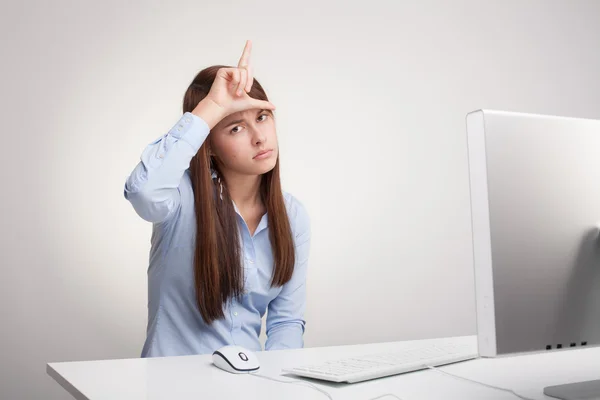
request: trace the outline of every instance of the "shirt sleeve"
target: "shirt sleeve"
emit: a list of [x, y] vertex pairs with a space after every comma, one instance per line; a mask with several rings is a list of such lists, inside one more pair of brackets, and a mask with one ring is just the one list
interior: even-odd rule
[[159, 138], [146, 146], [141, 155], [140, 160], [126, 180], [124, 187], [124, 197], [129, 200], [138, 215], [145, 220], [151, 222], [161, 222], [170, 217], [180, 204], [179, 184], [192, 159], [208, 136], [210, 130], [206, 122], [201, 118], [187, 111], [170, 130]]
[[267, 339], [265, 343], [265, 350], [274, 350], [296, 348], [302, 348], [304, 344], [303, 337], [305, 326], [304, 316], [306, 301], [306, 279], [311, 237], [309, 217], [305, 209], [301, 204], [297, 203], [299, 205], [296, 220], [297, 227], [295, 235], [295, 255], [296, 259], [292, 278], [283, 287], [278, 296], [269, 303], [266, 324]]

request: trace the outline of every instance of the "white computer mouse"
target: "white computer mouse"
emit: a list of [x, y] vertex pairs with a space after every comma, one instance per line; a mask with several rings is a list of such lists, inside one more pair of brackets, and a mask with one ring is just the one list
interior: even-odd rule
[[255, 353], [243, 347], [235, 345], [229, 345], [220, 348], [213, 352], [213, 364], [219, 368], [228, 372], [235, 373], [249, 373], [258, 370], [260, 366], [258, 359]]

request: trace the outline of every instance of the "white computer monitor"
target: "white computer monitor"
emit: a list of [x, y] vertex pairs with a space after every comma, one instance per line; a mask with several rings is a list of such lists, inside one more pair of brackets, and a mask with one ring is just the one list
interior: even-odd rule
[[[478, 343], [480, 356], [487, 357], [553, 351], [562, 351], [600, 345], [600, 121], [596, 120], [489, 110], [477, 110], [466, 115], [470, 183]], [[563, 387], [549, 390], [554, 393], [565, 392]], [[596, 383], [600, 394], [600, 380]]]

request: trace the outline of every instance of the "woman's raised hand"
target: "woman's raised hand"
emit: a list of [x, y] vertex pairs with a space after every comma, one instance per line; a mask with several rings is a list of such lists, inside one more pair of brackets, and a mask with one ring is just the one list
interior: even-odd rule
[[[193, 112], [198, 114], [209, 106], [215, 112], [220, 112], [221, 119], [233, 113], [250, 109], [265, 109], [274, 110], [275, 106], [268, 101], [257, 100], [248, 95], [254, 81], [252, 73], [253, 69], [250, 60], [252, 42], [248, 40], [245, 46], [237, 67], [227, 68], [220, 68], [217, 73], [216, 77], [207, 96], [201, 101]], [[209, 101], [212, 105], [202, 104]]]

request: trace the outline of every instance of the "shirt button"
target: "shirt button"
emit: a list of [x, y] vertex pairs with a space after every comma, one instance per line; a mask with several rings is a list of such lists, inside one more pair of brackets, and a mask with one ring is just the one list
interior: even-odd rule
[[252, 259], [248, 259], [248, 262], [252, 264], [254, 264], [254, 261]]
[[236, 316], [238, 315], [238, 314], [237, 310], [236, 312], [233, 313], [235, 317]]
[[185, 121], [186, 122], [190, 123], [188, 122], [190, 122], [190, 118], [186, 118]]

